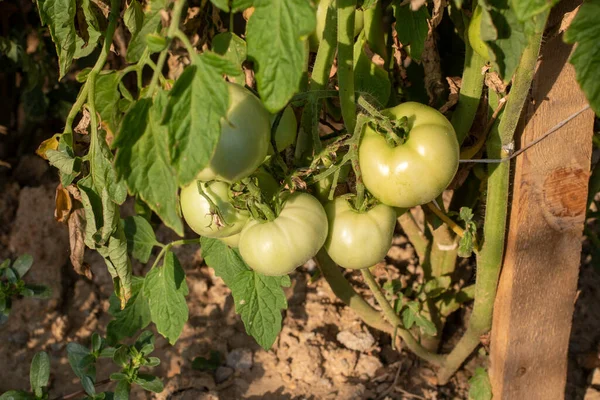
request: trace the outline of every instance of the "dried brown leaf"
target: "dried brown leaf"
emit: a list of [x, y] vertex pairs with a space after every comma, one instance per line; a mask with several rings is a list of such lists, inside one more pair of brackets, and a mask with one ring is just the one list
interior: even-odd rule
[[488, 71], [488, 72], [485, 76], [485, 85], [494, 90], [498, 93], [506, 93], [506, 84], [504, 84], [503, 80], [499, 77], [498, 73], [494, 71]]
[[91, 120], [89, 110], [85, 106], [82, 111], [82, 116], [76, 127], [74, 129], [75, 132], [82, 135], [87, 135]]
[[72, 212], [68, 221], [70, 248], [70, 259], [75, 271], [80, 275], [86, 276], [88, 279], [92, 279], [92, 275], [90, 265], [84, 262], [85, 245], [84, 241], [85, 229], [85, 212], [83, 208], [78, 208]]
[[461, 83], [461, 77], [446, 77], [450, 90], [450, 95], [449, 93], [448, 101], [440, 108], [440, 112], [445, 113], [456, 104], [458, 103], [460, 87]]
[[55, 212], [54, 214], [56, 221], [63, 223], [67, 223], [70, 214], [73, 207], [72, 200], [68, 190], [67, 190], [60, 184], [56, 187], [55, 198]]
[[0, 161], [0, 166], [3, 166], [7, 168], [12, 168], [12, 167], [8, 162], [1, 160]]

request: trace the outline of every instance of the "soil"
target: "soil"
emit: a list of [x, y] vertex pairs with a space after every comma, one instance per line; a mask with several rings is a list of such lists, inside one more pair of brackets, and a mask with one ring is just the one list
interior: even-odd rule
[[[284, 313], [283, 330], [271, 350], [264, 351], [246, 334], [240, 318], [235, 314], [229, 290], [203, 261], [200, 249], [191, 245], [174, 249], [186, 272], [190, 293], [187, 299], [191, 315], [178, 342], [173, 347], [157, 334], [155, 355], [163, 362], [152, 371], [163, 378], [165, 389], [155, 399], [464, 399], [468, 398], [468, 380], [476, 366], [485, 365], [486, 359], [482, 354], [472, 358], [446, 387], [436, 387], [435, 373], [428, 365], [406, 351], [392, 349], [389, 336], [367, 328], [350, 309], [337, 300], [324, 280], [310, 281], [310, 271], [316, 267], [311, 262], [292, 275], [293, 286], [286, 290], [289, 307]], [[75, 392], [82, 388], [66, 361], [66, 344], [74, 341], [88, 346], [92, 332], [104, 333], [111, 316], [108, 312], [108, 299], [112, 291], [112, 283], [101, 257], [89, 250], [84, 260], [91, 266], [92, 280], [78, 275], [70, 267], [67, 228], [55, 221], [53, 214], [56, 179], [44, 162], [32, 155], [21, 158], [17, 167], [11, 170], [0, 170], [0, 260], [26, 253], [33, 255], [35, 262], [25, 281], [49, 285], [54, 292], [50, 300], [21, 299], [14, 302], [9, 322], [0, 327], [0, 392], [10, 389], [29, 389], [28, 368], [35, 352], [45, 350], [51, 357], [51, 398]], [[578, 298], [570, 347], [569, 381], [566, 395], [568, 399], [600, 399], [600, 373], [592, 374], [598, 365], [598, 345], [600, 337], [600, 273], [593, 267], [591, 256], [584, 253]], [[412, 245], [399, 232], [386, 261], [375, 272], [380, 277], [414, 273], [419, 267]], [[223, 361], [217, 371], [200, 371], [192, 369], [192, 360], [198, 357], [208, 358], [216, 350]], [[453, 342], [463, 328], [464, 315], [468, 309], [450, 318], [447, 341]], [[98, 365], [98, 381], [115, 371], [109, 361]], [[174, 240], [174, 234], [165, 227], [159, 227], [157, 235], [161, 241]], [[145, 392], [134, 392], [132, 398], [152, 398]], [[360, 275], [352, 275], [351, 280], [361, 289]], [[135, 264], [135, 274], [145, 274], [144, 266]], [[132, 211], [131, 203], [123, 206], [124, 216]], [[112, 389], [108, 383], [104, 390]]]

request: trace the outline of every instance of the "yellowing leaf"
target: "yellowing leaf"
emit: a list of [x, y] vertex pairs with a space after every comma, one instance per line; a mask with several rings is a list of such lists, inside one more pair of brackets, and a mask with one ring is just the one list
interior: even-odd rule
[[57, 135], [54, 135], [54, 136], [50, 138], [43, 141], [40, 145], [36, 151], [36, 154], [46, 160], [48, 160], [46, 153], [49, 150], [57, 150], [59, 143]]

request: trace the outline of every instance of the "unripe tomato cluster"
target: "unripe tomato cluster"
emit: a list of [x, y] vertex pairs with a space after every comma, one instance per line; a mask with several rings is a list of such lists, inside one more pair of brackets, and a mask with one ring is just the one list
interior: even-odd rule
[[[358, 161], [365, 187], [375, 198], [377, 204], [363, 211], [356, 211], [348, 194], [330, 201], [326, 199], [332, 182], [324, 180], [316, 185], [318, 200], [310, 194], [298, 191], [281, 195], [277, 213], [264, 220], [254, 216], [248, 209], [234, 206], [230, 184], [252, 175], [257, 177], [259, 188], [264, 198], [271, 199], [278, 196], [279, 186], [273, 177], [260, 166], [269, 152], [273, 154], [270, 138], [271, 126], [273, 119], [254, 95], [239, 85], [229, 84], [230, 102], [227, 117], [222, 122], [222, 134], [209, 165], [199, 173], [198, 180], [183, 188], [180, 195], [182, 213], [189, 226], [199, 235], [219, 239], [231, 247], [238, 248], [241, 256], [248, 266], [261, 274], [275, 276], [287, 274], [313, 257], [323, 246], [334, 261], [343, 267], [351, 269], [367, 268], [382, 260], [391, 246], [397, 215], [405, 209], [432, 201], [447, 187], [457, 171], [459, 154], [459, 146], [452, 126], [442, 114], [430, 107], [411, 101], [382, 112], [392, 121], [405, 121], [404, 143], [391, 143], [380, 130], [368, 125], [364, 129], [358, 151]], [[293, 144], [296, 136], [297, 122], [292, 109], [288, 108], [283, 113], [274, 137], [278, 153]], [[345, 178], [350, 170], [346, 166], [340, 175]]]

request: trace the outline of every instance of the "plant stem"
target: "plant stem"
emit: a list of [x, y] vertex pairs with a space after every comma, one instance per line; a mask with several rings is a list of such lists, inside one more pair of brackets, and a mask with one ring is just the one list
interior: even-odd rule
[[465, 60], [461, 86], [459, 96], [459, 101], [457, 107], [452, 116], [451, 121], [456, 133], [460, 145], [468, 135], [474, 120], [479, 105], [482, 92], [484, 77], [483, 68], [486, 63], [485, 59], [472, 49], [468, 39], [468, 35], [465, 33], [464, 37], [466, 48]]
[[[450, 378], [480, 343], [480, 336], [488, 332], [491, 327], [493, 307], [503, 258], [510, 173], [510, 162], [489, 165], [488, 191], [482, 248], [477, 256], [477, 269], [474, 306], [466, 332], [447, 358], [444, 367], [438, 371], [438, 384], [446, 384]], [[492, 158], [505, 158], [509, 156], [503, 147], [512, 142], [515, 130], [531, 85], [541, 44], [544, 23], [539, 23], [540, 28], [531, 38], [518, 67], [502, 118], [492, 129], [487, 147], [488, 155]], [[546, 13], [540, 17], [545, 21], [547, 17]]]
[[[106, 62], [110, 49], [118, 20], [120, 9], [120, 0], [111, 0], [111, 7], [109, 17], [109, 23], [105, 35], [105, 40], [100, 54], [94, 66], [90, 72], [86, 81], [88, 106], [89, 107], [91, 136], [89, 154], [93, 154], [97, 149], [99, 137], [98, 128], [98, 121], [95, 103], [95, 86], [97, 77]], [[93, 161], [90, 165], [91, 170], [94, 166]]]
[[[327, 10], [326, 21], [323, 35], [319, 44], [315, 61], [311, 74], [311, 78], [309, 90], [309, 95], [315, 92], [325, 91], [328, 82], [337, 44], [337, 10], [335, 1], [330, 4]], [[297, 162], [304, 153], [310, 150], [310, 141], [307, 136], [310, 131], [314, 147], [316, 136], [318, 139], [318, 123], [315, 131], [314, 121], [318, 116], [320, 112], [321, 100], [311, 96], [309, 103], [304, 109], [301, 119], [302, 121], [302, 134], [298, 135], [295, 157]], [[316, 107], [312, 104], [316, 103]]]
[[317, 263], [324, 278], [326, 279], [335, 295], [349, 307], [368, 325], [376, 329], [390, 334], [394, 334], [394, 327], [381, 318], [380, 313], [368, 304], [353, 288], [343, 275], [340, 269], [327, 254], [326, 250], [322, 248], [315, 258]]
[[338, 14], [338, 83], [340, 91], [340, 103], [344, 122], [348, 132], [353, 132], [356, 124], [356, 103], [354, 85], [354, 73], [353, 69], [354, 59], [354, 36], [355, 14], [357, 0], [337, 0]]
[[[85, 390], [80, 390], [66, 395], [57, 397], [52, 400], [69, 400], [85, 394], [86, 394]], [[94, 387], [97, 387], [111, 382], [111, 381], [108, 377], [107, 379], [94, 383]]]
[[418, 342], [415, 339], [409, 331], [404, 328], [401, 320], [385, 297], [383, 292], [368, 268], [363, 268], [361, 272], [365, 281], [369, 287], [378, 303], [381, 307], [385, 317], [392, 326], [397, 327], [397, 333], [404, 341], [409, 349], [419, 357], [437, 366], [442, 365], [444, 359], [443, 356], [433, 353], [427, 350]]
[[[81, 109], [83, 105], [87, 99], [89, 87], [88, 84], [89, 78], [81, 89], [76, 100], [69, 113], [66, 119], [65, 128], [63, 133], [72, 134], [73, 130], [72, 125], [74, 120]], [[72, 145], [72, 143], [69, 144]]]
[[419, 258], [422, 264], [426, 258], [427, 254], [427, 250], [429, 245], [428, 241], [420, 227], [419, 227], [410, 210], [408, 210], [398, 218], [398, 222], [399, 222], [404, 232], [407, 236], [409, 240], [412, 244]]
[[169, 44], [167, 46], [160, 54], [156, 64], [156, 68], [153, 73], [147, 94], [147, 97], [152, 97], [154, 93], [160, 75], [164, 66], [170, 45], [171, 42], [178, 30], [182, 12], [185, 5], [185, 0], [175, 0], [170, 24], [167, 33], [167, 40]]
[[432, 203], [427, 203], [427, 207], [439, 218], [452, 229], [452, 231], [460, 237], [464, 236], [464, 231], [461, 227], [448, 217], [448, 216]]

